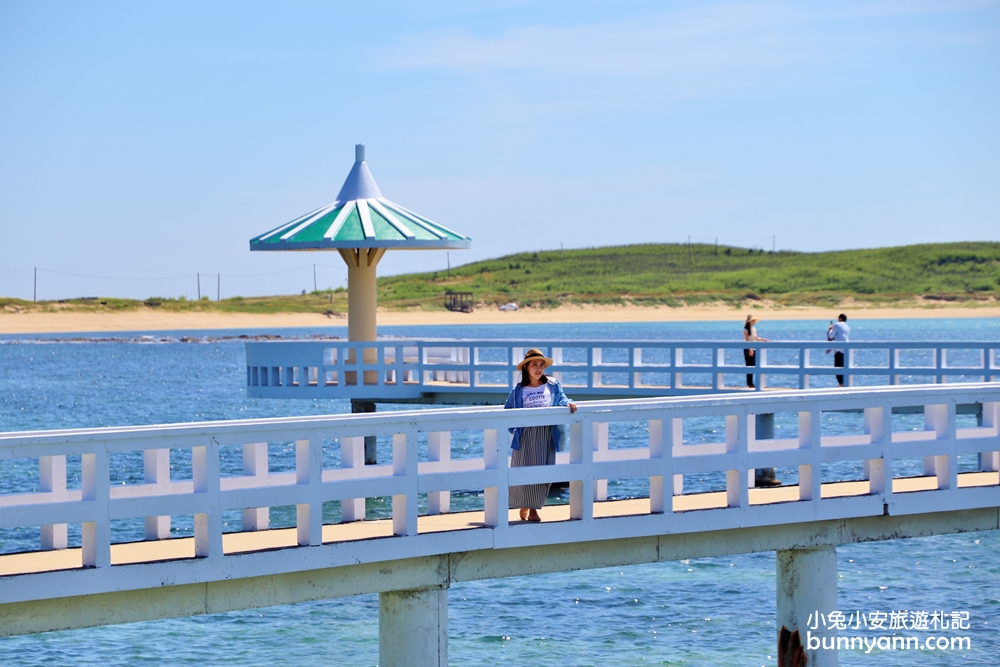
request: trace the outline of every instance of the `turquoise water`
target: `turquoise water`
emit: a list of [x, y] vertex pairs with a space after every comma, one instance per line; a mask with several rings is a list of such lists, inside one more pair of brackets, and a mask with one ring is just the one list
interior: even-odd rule
[[[454, 664], [630, 665], [634, 664], [775, 665], [775, 600], [774, 553], [767, 553], [469, 583], [453, 586], [449, 594], [450, 662]], [[26, 430], [336, 413], [350, 411], [347, 401], [254, 400], [246, 398], [243, 343], [218, 337], [245, 332], [160, 332], [147, 339], [122, 334], [123, 342], [54, 342], [64, 336], [0, 336], [0, 430]], [[220, 664], [375, 665], [378, 659], [378, 604], [375, 596], [358, 597], [199, 617], [0, 639], [4, 665], [67, 664]], [[971, 651], [841, 652], [841, 665], [997, 665], [1000, 648], [1000, 534], [994, 531], [841, 547], [839, 551], [839, 606], [846, 611], [969, 611]], [[738, 323], [702, 323], [432, 327], [382, 327], [380, 333], [398, 336], [551, 339], [740, 339]], [[850, 321], [855, 340], [1000, 340], [999, 319], [908, 321]], [[773, 339], [822, 340], [827, 322], [760, 322], [759, 334]], [[19, 467], [4, 465], [0, 493], [37, 486], [37, 470], [28, 461]], [[37, 545], [37, 530], [0, 530], [0, 552], [20, 551]], [[824, 423], [825, 432], [848, 432], [858, 428], [858, 416], [844, 415]], [[714, 439], [717, 424], [691, 422], [685, 440]], [[627, 479], [609, 486], [610, 497], [642, 495], [642, 489]], [[721, 480], [708, 476], [684, 480], [688, 490], [715, 488]], [[126, 482], [138, 469], [127, 457], [117, 462], [119, 479]], [[848, 465], [823, 471], [826, 478], [847, 478], [859, 472]], [[453, 499], [453, 508], [476, 506], [482, 499], [473, 494]], [[476, 442], [457, 444], [455, 456], [476, 456]], [[303, 335], [322, 333], [347, 336], [344, 327], [296, 331]], [[280, 446], [272, 448], [272, 468], [288, 465]], [[922, 428], [922, 419], [902, 416], [900, 427]], [[127, 539], [137, 527], [122, 525], [116, 539]], [[617, 441], [630, 441], [628, 425], [621, 425]], [[189, 464], [179, 456], [171, 462], [176, 471]], [[174, 532], [184, 535], [190, 527], [177, 520]], [[793, 427], [778, 414], [776, 430]], [[292, 520], [279, 514], [271, 519], [278, 525]], [[377, 503], [369, 508], [374, 515], [387, 511]], [[976, 463], [967, 457], [959, 465], [968, 470]], [[779, 475], [792, 481], [793, 470], [779, 470]], [[178, 342], [183, 334], [200, 342]]]

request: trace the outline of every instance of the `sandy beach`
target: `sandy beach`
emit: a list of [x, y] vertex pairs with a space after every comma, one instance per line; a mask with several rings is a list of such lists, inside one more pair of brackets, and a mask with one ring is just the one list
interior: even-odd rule
[[[853, 319], [990, 318], [1000, 317], [1000, 306], [965, 307], [833, 308], [783, 308], [764, 305], [740, 309], [721, 306], [695, 306], [682, 308], [621, 306], [565, 306], [554, 309], [524, 309], [514, 312], [480, 309], [472, 313], [379, 311], [379, 325], [421, 325], [535, 323], [717, 321], [742, 321], [750, 311], [763, 320], [828, 320], [845, 311]], [[303, 327], [345, 327], [348, 319], [308, 313], [266, 314], [184, 313], [144, 310], [135, 312], [0, 313], [0, 334], [242, 329], [277, 329]]]

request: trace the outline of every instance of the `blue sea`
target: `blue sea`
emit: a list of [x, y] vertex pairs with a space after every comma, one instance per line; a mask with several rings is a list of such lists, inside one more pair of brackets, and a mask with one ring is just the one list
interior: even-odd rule
[[[520, 665], [775, 665], [775, 558], [773, 552], [458, 584], [449, 593], [449, 654], [451, 665], [503, 664]], [[351, 411], [347, 400], [259, 400], [246, 397], [244, 345], [236, 336], [269, 333], [286, 337], [325, 334], [347, 337], [345, 326], [320, 329], [146, 332], [82, 335], [0, 335], [0, 431], [13, 431], [340, 413]], [[67, 665], [374, 665], [378, 663], [378, 599], [374, 595], [229, 613], [0, 639], [0, 656], [5, 667], [48, 664]], [[924, 638], [930, 634], [970, 637], [971, 650], [840, 651], [841, 665], [1000, 665], [1000, 532], [993, 531], [839, 547], [839, 608], [848, 614], [899, 611], [968, 612], [969, 630], [900, 631]], [[555, 339], [741, 340], [741, 322], [729, 323], [651, 323], [559, 325], [380, 327], [380, 335], [412, 337], [511, 338], [539, 341]], [[852, 340], [1000, 340], [1000, 319], [851, 320]], [[773, 340], [823, 340], [827, 321], [759, 322], [758, 333]], [[0, 471], [0, 494], [37, 487], [37, 466], [7, 464]], [[38, 530], [0, 530], [0, 554], [35, 548]], [[845, 414], [824, 423], [824, 433], [852, 432], [860, 427], [860, 416]], [[709, 422], [686, 425], [685, 441], [717, 440], [717, 426]], [[688, 491], [716, 489], [721, 480], [708, 476], [684, 480]], [[642, 495], [642, 489], [625, 482], [609, 485], [609, 497]], [[824, 479], [849, 478], [859, 472], [848, 467], [823, 469]], [[922, 429], [922, 417], [901, 415], [897, 427]], [[481, 499], [456, 497], [452, 508], [475, 507]], [[975, 460], [964, 456], [959, 469], [973, 469]], [[176, 534], [190, 534], [181, 520], [174, 525]], [[779, 476], [793, 482], [794, 470], [779, 470]], [[273, 514], [272, 526], [294, 520]], [[370, 517], [388, 511], [369, 504]], [[903, 460], [898, 474], [919, 463]], [[623, 428], [618, 439], [628, 445], [629, 429]], [[122, 461], [121, 477], [129, 477], [128, 461]], [[785, 424], [779, 414], [776, 425], [778, 437]], [[963, 416], [963, 425], [974, 425], [975, 417]], [[567, 501], [555, 491], [549, 502]], [[404, 408], [379, 405], [379, 411]], [[118, 538], [129, 539], [130, 526]]]

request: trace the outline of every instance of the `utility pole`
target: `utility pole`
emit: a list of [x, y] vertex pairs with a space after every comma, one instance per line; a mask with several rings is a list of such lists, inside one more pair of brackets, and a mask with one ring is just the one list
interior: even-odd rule
[[217, 275], [217, 302], [222, 300], [221, 299], [221, 273]]
[[688, 235], [688, 240], [687, 242], [689, 258], [689, 265], [693, 264], [692, 256], [691, 243], [691, 237], [692, 236]]
[[450, 252], [446, 252], [447, 262], [447, 271], [449, 278], [450, 276]]
[[715, 254], [718, 255], [718, 237], [715, 237]]
[[33, 301], [37, 301], [37, 267], [35, 267], [34, 270], [34, 284], [33, 297]]
[[316, 265], [314, 262], [313, 266], [314, 282], [314, 292], [318, 291], [317, 282]]
[[561, 241], [560, 245], [561, 255], [561, 259], [564, 260], [565, 258], [563, 243]]
[[197, 279], [197, 298], [200, 302], [201, 297], [200, 286], [200, 272], [196, 273]]
[[772, 235], [772, 252], [773, 254], [776, 250], [776, 235]]

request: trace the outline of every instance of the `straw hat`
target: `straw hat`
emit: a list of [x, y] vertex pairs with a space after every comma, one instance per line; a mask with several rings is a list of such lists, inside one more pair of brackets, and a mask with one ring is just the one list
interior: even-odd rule
[[543, 360], [545, 364], [546, 369], [554, 363], [552, 359], [544, 356], [540, 350], [533, 348], [526, 351], [524, 359], [515, 367], [519, 370], [523, 370], [527, 363], [535, 359], [539, 359]]
[[759, 319], [755, 316], [751, 314], [747, 316], [746, 321], [747, 324], [751, 324], [751, 325], [759, 321]]

